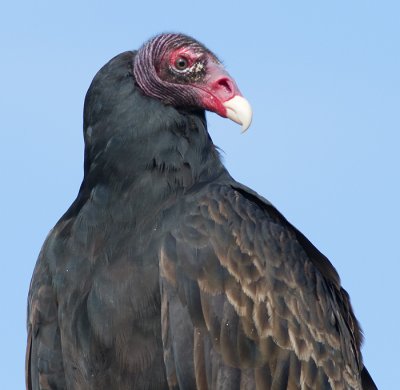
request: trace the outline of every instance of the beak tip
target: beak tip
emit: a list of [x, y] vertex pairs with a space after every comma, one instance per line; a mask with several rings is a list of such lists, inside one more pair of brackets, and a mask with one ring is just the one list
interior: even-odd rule
[[252, 109], [248, 101], [241, 96], [237, 95], [231, 99], [223, 103], [223, 104], [226, 109], [226, 116], [230, 119], [242, 126], [242, 134], [249, 128], [252, 121]]
[[249, 120], [240, 124], [242, 125], [241, 129], [241, 132], [242, 134], [246, 132], [249, 128], [251, 124], [252, 120], [252, 116], [250, 116]]

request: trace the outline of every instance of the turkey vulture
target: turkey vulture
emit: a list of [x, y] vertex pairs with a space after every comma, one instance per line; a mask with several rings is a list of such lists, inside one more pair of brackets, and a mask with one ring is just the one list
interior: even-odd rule
[[138, 50], [125, 52], [112, 59], [97, 73], [86, 95], [84, 111], [85, 160], [83, 181], [76, 199], [46, 238], [34, 271], [28, 298], [28, 338], [26, 367], [27, 389], [176, 389], [242, 389], [376, 389], [363, 363], [360, 348], [362, 336], [348, 297], [332, 264], [264, 198], [233, 179], [223, 165], [207, 130], [205, 109], [240, 123], [245, 131], [251, 120], [251, 109], [235, 83], [214, 54], [194, 39], [181, 34], [161, 34], [151, 39]]

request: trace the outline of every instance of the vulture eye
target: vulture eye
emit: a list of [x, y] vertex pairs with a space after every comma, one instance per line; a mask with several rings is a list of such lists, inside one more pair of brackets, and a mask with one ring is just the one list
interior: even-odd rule
[[175, 62], [175, 67], [176, 69], [181, 71], [186, 69], [188, 67], [189, 63], [187, 59], [183, 57], [178, 57]]

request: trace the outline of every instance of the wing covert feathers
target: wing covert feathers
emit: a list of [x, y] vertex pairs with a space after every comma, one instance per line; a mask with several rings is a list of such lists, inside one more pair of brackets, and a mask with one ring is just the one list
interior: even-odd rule
[[[267, 204], [250, 200], [240, 191], [229, 186], [211, 186], [209, 192], [181, 205], [186, 216], [165, 238], [160, 256], [161, 291], [164, 304], [162, 323], [169, 333], [163, 336], [164, 347], [167, 352], [166, 363], [179, 386], [187, 379], [180, 367], [184, 360], [193, 359], [194, 378], [198, 389], [331, 389], [360, 389], [359, 345], [356, 339], [354, 327], [356, 323], [346, 294], [328, 274], [336, 275], [334, 268], [325, 275], [315, 265], [299, 241], [296, 231]], [[176, 338], [184, 339], [186, 349], [171, 345]]]
[[28, 340], [26, 358], [26, 386], [27, 390], [57, 390], [66, 389], [62, 355], [60, 330], [58, 324], [58, 317], [56, 300], [50, 276], [44, 266], [44, 262], [38, 261], [33, 275], [28, 302]]

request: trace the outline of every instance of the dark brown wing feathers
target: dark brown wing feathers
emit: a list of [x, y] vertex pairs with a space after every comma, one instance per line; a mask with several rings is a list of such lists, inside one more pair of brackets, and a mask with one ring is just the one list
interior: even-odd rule
[[[171, 231], [165, 241], [161, 254], [162, 295], [164, 300], [175, 303], [178, 296], [181, 307], [180, 320], [194, 323], [189, 332], [192, 340], [188, 346], [196, 358], [196, 370], [195, 377], [205, 386], [204, 372], [206, 373], [208, 388], [221, 388], [212, 386], [215, 374], [222, 385], [225, 370], [234, 367], [237, 371], [238, 380], [232, 389], [257, 388], [312, 388], [327, 389], [334, 385], [338, 388], [359, 388], [360, 374], [358, 342], [352, 329], [355, 323], [347, 297], [342, 290], [338, 290], [336, 280], [332, 281], [320, 272], [301, 245], [295, 231], [286, 225], [279, 217], [268, 212], [269, 204], [262, 207], [232, 187], [213, 186], [209, 192], [190, 204], [183, 204], [186, 216], [181, 224]], [[182, 360], [177, 351], [168, 356], [167, 362]], [[221, 355], [221, 359], [209, 359], [213, 347]], [[183, 332], [177, 331], [169, 323], [170, 335], [181, 336]], [[178, 381], [185, 378], [186, 372], [177, 370]], [[168, 313], [162, 321], [168, 321]], [[336, 275], [334, 268], [329, 274]], [[169, 341], [164, 340], [167, 349]]]
[[51, 389], [65, 389], [66, 387], [63, 364], [60, 330], [58, 324], [58, 316], [56, 300], [53, 287], [47, 269], [44, 268], [44, 262], [38, 262], [35, 269], [29, 296], [28, 341], [26, 357], [26, 381], [28, 390]]

